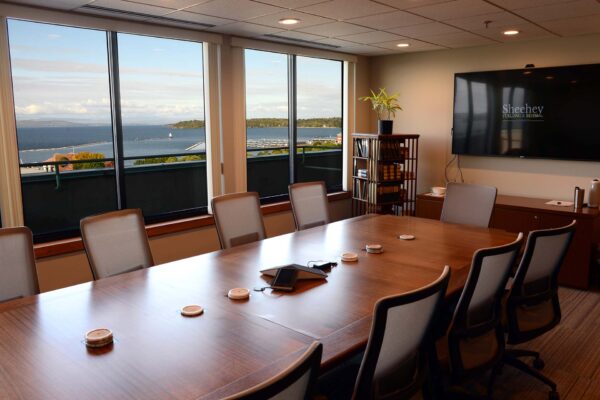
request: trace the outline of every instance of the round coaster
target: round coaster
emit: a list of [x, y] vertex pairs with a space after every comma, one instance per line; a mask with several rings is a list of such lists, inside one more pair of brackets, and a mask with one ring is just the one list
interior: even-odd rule
[[341, 255], [341, 260], [345, 262], [354, 262], [358, 261], [358, 256], [356, 253], [350, 252], [346, 252]]
[[414, 240], [415, 238], [415, 236], [413, 235], [407, 234], [403, 234], [397, 237], [402, 240]]
[[85, 340], [86, 346], [91, 347], [100, 347], [105, 346], [113, 342], [113, 334], [111, 330], [106, 328], [95, 329], [87, 332], [85, 336]]
[[189, 317], [193, 317], [198, 316], [202, 314], [204, 310], [202, 306], [196, 305], [190, 305], [183, 307], [180, 311], [183, 316]]
[[229, 298], [235, 300], [239, 300], [248, 299], [250, 294], [249, 290], [245, 288], [236, 288], [229, 290], [228, 295]]
[[365, 248], [368, 253], [378, 254], [383, 252], [383, 246], [379, 244], [367, 244]]

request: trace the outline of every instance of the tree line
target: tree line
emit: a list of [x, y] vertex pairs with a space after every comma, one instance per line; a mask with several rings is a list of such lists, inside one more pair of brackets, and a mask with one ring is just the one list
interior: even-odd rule
[[[297, 126], [301, 128], [341, 128], [342, 121], [340, 117], [330, 117], [326, 118], [320, 118], [298, 119]], [[263, 128], [284, 127], [288, 126], [288, 118], [254, 118], [246, 120], [246, 126], [249, 128]], [[205, 127], [205, 121], [201, 120], [187, 120], [168, 125], [170, 127], [176, 129], [196, 129]]]

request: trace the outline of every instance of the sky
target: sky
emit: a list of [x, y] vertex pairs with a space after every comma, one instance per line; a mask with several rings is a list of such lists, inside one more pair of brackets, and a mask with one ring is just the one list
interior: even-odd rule
[[[18, 120], [63, 120], [86, 123], [110, 123], [110, 99], [106, 32], [102, 31], [15, 20], [9, 20], [9, 36], [16, 115]], [[202, 43], [119, 33], [118, 38], [122, 118], [124, 124], [163, 124], [186, 120], [204, 118]], [[275, 53], [246, 50], [246, 78], [247, 118], [287, 117], [287, 56]], [[298, 107], [298, 118], [305, 118], [341, 116], [341, 62], [303, 57], [297, 57]]]

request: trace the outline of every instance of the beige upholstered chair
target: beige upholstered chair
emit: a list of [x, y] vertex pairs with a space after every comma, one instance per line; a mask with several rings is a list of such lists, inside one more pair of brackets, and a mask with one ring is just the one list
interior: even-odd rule
[[211, 204], [221, 248], [225, 249], [264, 239], [266, 237], [258, 193], [254, 192], [244, 192], [224, 195], [213, 198]]
[[455, 183], [448, 183], [440, 220], [447, 222], [485, 227], [489, 226], [490, 221], [498, 190], [494, 187], [478, 185]]
[[441, 347], [447, 346], [452, 383], [459, 383], [466, 378], [487, 369], [494, 368], [490, 381], [489, 389], [491, 397], [492, 384], [504, 352], [504, 330], [502, 326], [502, 297], [513, 266], [521, 246], [523, 235], [520, 233], [514, 242], [501, 246], [477, 250], [474, 254], [467, 280], [461, 295], [456, 306], [453, 319], [446, 338], [442, 339]]
[[32, 238], [32, 234], [29, 228], [25, 227], [16, 227], [14, 228], [6, 228], [0, 229], [0, 302], [6, 301], [39, 293], [35, 260]]
[[[553, 329], [561, 321], [561, 312], [558, 294], [558, 273], [568, 250], [575, 230], [576, 220], [567, 226], [561, 228], [531, 231], [528, 238], [525, 251], [512, 283], [506, 302], [506, 316], [508, 337], [507, 342], [511, 344], [519, 344], [527, 342]], [[544, 364], [538, 352], [521, 349], [511, 349], [506, 352], [505, 362], [534, 377], [551, 387], [550, 399], [558, 398], [557, 387], [553, 381], [541, 374], [538, 370], [543, 368]], [[534, 357], [533, 367], [521, 361], [518, 357]]]
[[436, 281], [425, 287], [411, 292], [382, 298], [376, 302], [370, 336], [357, 378], [353, 399], [358, 400], [397, 399], [408, 399], [421, 390], [427, 371], [427, 354], [433, 347], [432, 329], [435, 316], [444, 297], [450, 276], [450, 268], [446, 266], [441, 275]]
[[322, 345], [317, 342], [313, 342], [302, 356], [295, 362], [285, 370], [276, 376], [256, 386], [232, 396], [226, 398], [225, 400], [299, 400], [312, 399], [319, 370], [322, 352]]
[[330, 222], [326, 187], [323, 181], [318, 182], [309, 182], [292, 184], [288, 186], [290, 200], [292, 207], [296, 229], [301, 230], [307, 229], [318, 226], [325, 225]]
[[128, 209], [87, 217], [80, 221], [81, 234], [94, 279], [99, 279], [132, 271], [153, 266], [154, 264], [149, 244], [142, 213], [140, 209]]

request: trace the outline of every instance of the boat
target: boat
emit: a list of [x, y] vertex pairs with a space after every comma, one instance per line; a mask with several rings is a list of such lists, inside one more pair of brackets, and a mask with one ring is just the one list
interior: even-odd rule
[[170, 132], [169, 131], [168, 138], [170, 139], [174, 138], [173, 137], [172, 133]]

